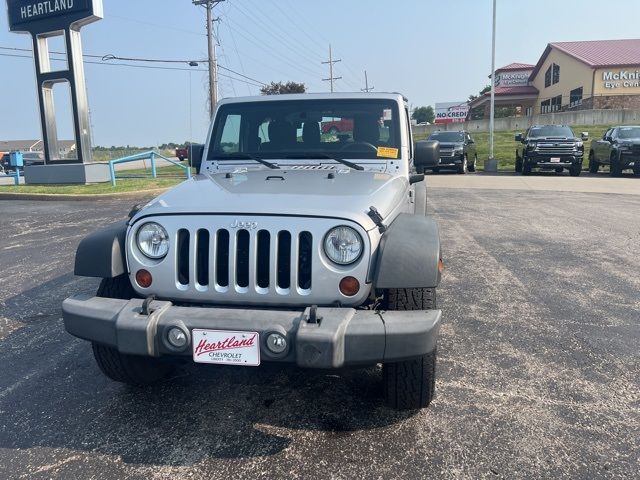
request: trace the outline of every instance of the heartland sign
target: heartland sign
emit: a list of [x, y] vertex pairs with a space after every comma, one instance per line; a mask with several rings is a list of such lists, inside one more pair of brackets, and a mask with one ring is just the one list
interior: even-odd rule
[[102, 18], [102, 0], [46, 0], [42, 1], [26, 0], [7, 0], [8, 14], [10, 30], [14, 32], [46, 33], [73, 27], [79, 27]]
[[[34, 55], [41, 125], [44, 147], [45, 164], [24, 167], [25, 183], [75, 183], [106, 182], [110, 178], [108, 165], [91, 163], [91, 147], [86, 89], [84, 74], [80, 32], [81, 27], [101, 19], [103, 14], [102, 0], [6, 0], [10, 31], [30, 34], [33, 40]], [[56, 84], [66, 83], [70, 86], [76, 158], [61, 157], [58, 142], [53, 90]], [[66, 50], [67, 69], [57, 70], [50, 65], [48, 39], [57, 36], [63, 36]]]

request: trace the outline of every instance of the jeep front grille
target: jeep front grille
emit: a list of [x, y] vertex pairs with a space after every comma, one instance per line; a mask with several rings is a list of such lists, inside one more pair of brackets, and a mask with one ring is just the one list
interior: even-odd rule
[[[300, 217], [208, 215], [167, 215], [140, 220], [134, 224], [127, 237], [127, 248], [130, 277], [137, 292], [143, 297], [151, 293], [162, 299], [201, 303], [249, 305], [332, 305], [338, 302], [344, 305], [360, 305], [368, 295], [367, 277], [371, 252], [368, 233], [357, 224], [348, 220], [322, 217]], [[363, 258], [351, 267], [333, 265], [325, 256], [322, 247], [323, 238], [329, 230], [338, 225], [349, 225], [360, 233], [364, 241]], [[136, 229], [147, 221], [157, 221], [167, 230], [170, 240], [169, 252], [163, 260], [149, 260], [140, 253], [135, 243]], [[358, 278], [363, 288], [356, 296], [348, 298], [341, 296], [338, 287], [341, 279], [348, 275]], [[142, 289], [135, 284], [135, 272], [143, 268], [152, 273], [153, 281], [150, 288]]]
[[[292, 236], [291, 232], [286, 230], [277, 231], [240, 229], [232, 231], [225, 229], [210, 231], [206, 229], [198, 229], [193, 232], [186, 229], [179, 229], [177, 233], [177, 256], [176, 281], [184, 287], [194, 283], [198, 287], [207, 287], [211, 285], [218, 291], [225, 291], [231, 288], [241, 292], [252, 288], [266, 294], [271, 286], [283, 294], [289, 293], [293, 281], [301, 294], [310, 293], [312, 284], [312, 254], [313, 237], [310, 232], [302, 231]], [[194, 241], [190, 241], [191, 234], [195, 236]]]

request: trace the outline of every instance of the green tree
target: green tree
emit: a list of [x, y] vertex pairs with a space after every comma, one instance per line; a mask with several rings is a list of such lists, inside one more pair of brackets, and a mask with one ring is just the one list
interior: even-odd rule
[[285, 83], [283, 82], [272, 82], [268, 85], [261, 87], [260, 91], [262, 95], [275, 95], [279, 94], [300, 93], [305, 93], [306, 89], [305, 83], [299, 83], [291, 81]]
[[429, 123], [433, 123], [435, 116], [434, 110], [432, 106], [422, 106], [424, 107], [419, 107], [414, 110], [410, 117], [418, 123], [423, 123], [427, 122]]

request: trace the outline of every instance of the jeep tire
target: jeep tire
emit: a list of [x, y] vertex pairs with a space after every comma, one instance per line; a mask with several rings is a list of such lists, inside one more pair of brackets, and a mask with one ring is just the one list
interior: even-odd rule
[[526, 157], [522, 159], [522, 169], [521, 171], [522, 175], [527, 176], [531, 174], [532, 168], [531, 164], [528, 161], [527, 163]]
[[[383, 364], [383, 386], [386, 403], [389, 407], [400, 410], [424, 408], [428, 406], [434, 397], [435, 391], [435, 376], [437, 351], [435, 349], [427, 354], [413, 359], [397, 362]], [[436, 288], [411, 288], [409, 289], [388, 289], [383, 292], [383, 299], [380, 307], [385, 310], [424, 310], [436, 308]]]
[[[93, 355], [101, 371], [112, 380], [132, 385], [147, 385], [152, 384], [166, 377], [172, 370], [172, 365], [163, 363], [155, 358], [151, 357], [123, 354], [115, 348], [92, 342]], [[126, 273], [113, 278], [103, 278], [97, 292], [97, 296], [107, 298], [123, 299], [127, 300], [139, 297], [133, 289]]]

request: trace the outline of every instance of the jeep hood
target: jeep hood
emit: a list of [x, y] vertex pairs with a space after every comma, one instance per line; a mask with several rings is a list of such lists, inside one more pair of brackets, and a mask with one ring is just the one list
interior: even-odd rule
[[367, 230], [376, 226], [367, 214], [370, 206], [374, 206], [385, 220], [403, 200], [407, 187], [407, 179], [385, 173], [342, 169], [322, 170], [271, 170], [261, 169], [234, 173], [199, 174], [161, 195], [149, 203], [132, 218], [132, 223], [140, 218], [160, 214], [236, 214], [240, 217], [254, 214], [269, 215], [291, 215], [333, 217], [353, 220]]

